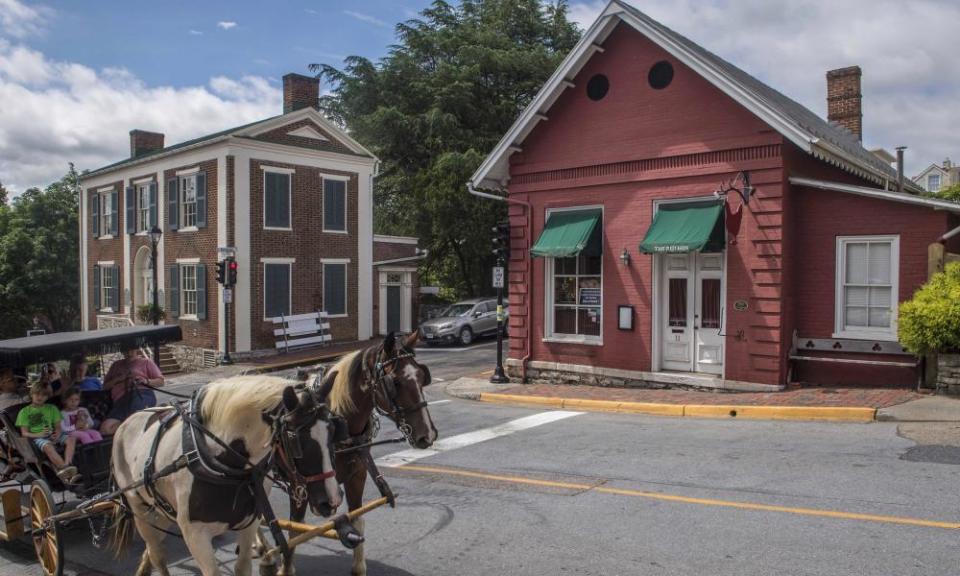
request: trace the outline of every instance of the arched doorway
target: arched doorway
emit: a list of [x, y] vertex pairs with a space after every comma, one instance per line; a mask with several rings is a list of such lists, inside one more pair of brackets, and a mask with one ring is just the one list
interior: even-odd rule
[[133, 296], [133, 317], [136, 322], [140, 322], [137, 318], [137, 311], [140, 306], [152, 303], [153, 284], [151, 250], [148, 246], [143, 246], [137, 252], [134, 261], [134, 274], [133, 283], [134, 287]]

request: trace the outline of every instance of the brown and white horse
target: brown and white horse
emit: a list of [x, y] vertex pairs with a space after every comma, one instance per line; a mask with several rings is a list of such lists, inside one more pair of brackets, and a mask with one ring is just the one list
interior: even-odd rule
[[[380, 345], [350, 354], [342, 359], [327, 372], [321, 390], [321, 398], [325, 397], [333, 414], [346, 420], [352, 442], [359, 443], [372, 440], [374, 411], [379, 412], [393, 421], [412, 446], [422, 449], [430, 447], [437, 438], [438, 433], [432, 421], [422, 389], [430, 384], [431, 378], [427, 367], [417, 362], [414, 352], [420, 334], [415, 332], [400, 342], [391, 332]], [[349, 511], [361, 507], [368, 471], [359, 450], [335, 455], [335, 466], [338, 481], [344, 485]], [[366, 574], [364, 543], [355, 547], [351, 574], [361, 576]], [[302, 506], [291, 509], [293, 519], [302, 519], [306, 509]], [[362, 535], [365, 521], [361, 516], [353, 522], [354, 528]]]
[[[237, 531], [238, 557], [234, 574], [244, 576], [250, 575], [252, 547], [271, 485], [261, 473], [272, 469], [275, 454], [286, 463], [288, 475], [301, 479], [307, 502], [315, 513], [329, 517], [341, 503], [341, 494], [333, 472], [332, 451], [335, 425], [326, 416], [326, 406], [317, 402], [313, 394], [305, 390], [296, 391], [288, 380], [263, 376], [243, 376], [213, 382], [204, 388], [200, 408], [192, 415], [208, 433], [221, 441], [222, 445], [193, 426], [194, 452], [184, 430], [186, 415], [169, 420], [156, 410], [137, 412], [121, 425], [113, 439], [112, 470], [117, 485], [124, 488], [144, 479], [148, 459], [153, 452], [157, 477], [147, 486], [124, 493], [138, 531], [147, 545], [136, 574], [147, 575], [156, 567], [160, 574], [169, 575], [162, 546], [164, 531], [175, 521], [187, 546], [204, 576], [220, 575], [211, 539], [230, 530]], [[208, 470], [228, 472], [225, 478], [216, 479], [193, 464], [159, 478], [160, 471], [183, 459], [184, 453], [206, 454]], [[122, 547], [127, 516], [121, 516], [115, 534], [115, 544]]]

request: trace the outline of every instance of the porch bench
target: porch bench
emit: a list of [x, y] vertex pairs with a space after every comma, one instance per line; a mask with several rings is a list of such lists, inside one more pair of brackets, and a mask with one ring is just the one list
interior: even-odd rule
[[[836, 338], [807, 338], [798, 336], [798, 331], [793, 331], [792, 344], [788, 357], [788, 382], [792, 382], [797, 362], [813, 362], [910, 368], [916, 371], [918, 390], [924, 383], [925, 359], [905, 350], [898, 342]], [[896, 357], [896, 360], [875, 360], [863, 358], [835, 357], [844, 354], [857, 354]]]
[[276, 341], [275, 345], [278, 350], [285, 353], [294, 348], [317, 345], [327, 346], [332, 340], [328, 313], [324, 311], [315, 311], [317, 312], [287, 316], [282, 315], [271, 319], [273, 324], [282, 326], [273, 330]]

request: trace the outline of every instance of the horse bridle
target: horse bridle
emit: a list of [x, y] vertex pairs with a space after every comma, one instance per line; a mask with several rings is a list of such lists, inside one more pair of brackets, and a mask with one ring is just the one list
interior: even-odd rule
[[307, 417], [307, 422], [296, 425], [290, 424], [290, 417], [293, 413], [280, 408], [274, 419], [273, 442], [276, 452], [279, 456], [279, 463], [291, 485], [290, 495], [300, 504], [307, 499], [307, 486], [317, 482], [322, 482], [336, 476], [336, 470], [332, 468], [327, 471], [304, 476], [294, 462], [303, 456], [303, 448], [301, 442], [301, 435], [304, 428], [311, 427], [318, 419], [327, 422], [328, 427], [332, 425], [335, 433], [328, 436], [328, 449], [332, 459], [334, 451], [336, 425], [328, 415], [323, 414], [325, 407], [319, 403], [310, 410], [309, 416], [315, 416], [317, 420]]
[[[393, 366], [402, 360], [415, 358], [415, 352], [401, 345], [398, 353], [385, 359], [383, 358], [385, 351], [382, 345], [375, 352], [373, 372], [371, 379], [374, 397], [374, 407], [377, 412], [391, 419], [409, 444], [413, 444], [413, 429], [406, 419], [406, 415], [419, 411], [427, 406], [428, 402], [424, 399], [412, 406], [405, 408], [399, 405], [395, 371], [387, 372], [387, 368]], [[391, 409], [389, 411], [382, 409], [376, 399], [378, 393], [386, 399]], [[367, 358], [363, 357], [364, 371], [369, 370]], [[429, 380], [429, 370], [426, 376]]]

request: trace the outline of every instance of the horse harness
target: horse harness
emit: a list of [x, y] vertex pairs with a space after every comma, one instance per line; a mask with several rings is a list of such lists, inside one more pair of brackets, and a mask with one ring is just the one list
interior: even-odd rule
[[[412, 427], [406, 422], [406, 415], [410, 414], [427, 407], [428, 402], [424, 399], [410, 407], [404, 408], [399, 405], [395, 371], [387, 372], [387, 368], [402, 360], [415, 357], [414, 352], [401, 346], [399, 354], [383, 359], [385, 351], [382, 345], [375, 349], [369, 348], [363, 352], [362, 365], [365, 380], [372, 383], [375, 411], [393, 420], [399, 430], [407, 441], [412, 444]], [[389, 411], [382, 409], [376, 399], [378, 393], [384, 398], [391, 407]]]

